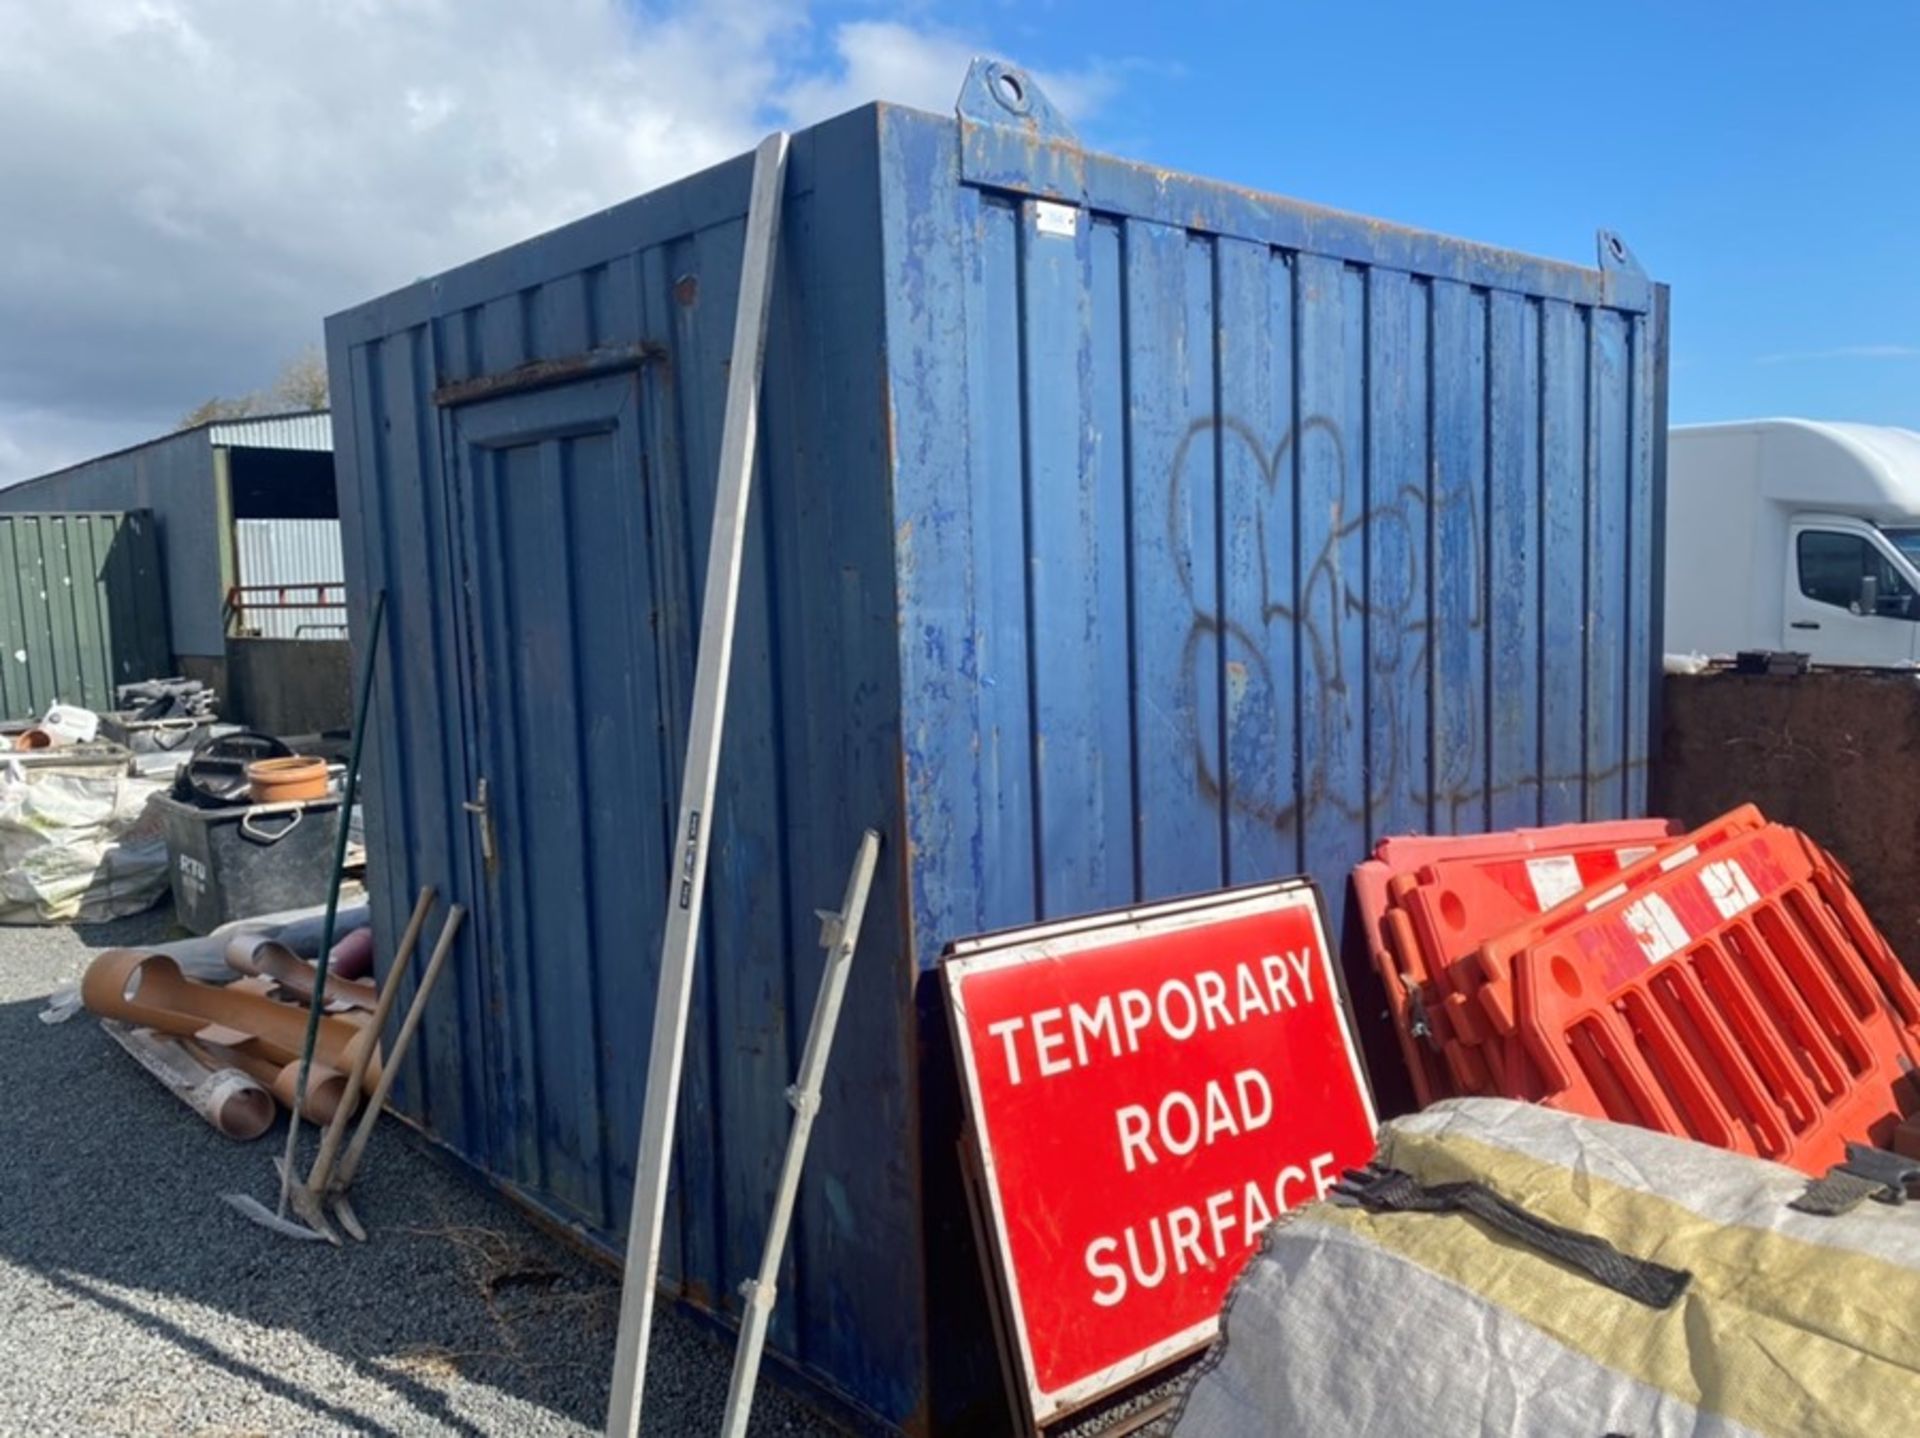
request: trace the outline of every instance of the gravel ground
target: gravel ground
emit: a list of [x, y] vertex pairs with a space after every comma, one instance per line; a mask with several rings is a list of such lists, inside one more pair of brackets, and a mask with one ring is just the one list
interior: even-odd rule
[[[0, 932], [0, 1137], [0, 1429], [10, 1435], [260, 1435], [358, 1433], [383, 1435], [598, 1434], [618, 1309], [616, 1277], [533, 1228], [517, 1212], [401, 1125], [382, 1124], [355, 1193], [372, 1241], [342, 1249], [288, 1241], [249, 1224], [217, 1199], [231, 1189], [273, 1200], [271, 1161], [285, 1135], [279, 1128], [252, 1145], [229, 1142], [192, 1115], [81, 1014], [59, 1026], [36, 1022], [48, 994], [78, 978], [93, 951], [171, 937], [170, 909], [111, 924]], [[667, 1436], [717, 1432], [732, 1352], [687, 1316], [663, 1309], [654, 1322], [646, 1431]], [[755, 1434], [830, 1434], [839, 1430], [766, 1380], [755, 1403]]]

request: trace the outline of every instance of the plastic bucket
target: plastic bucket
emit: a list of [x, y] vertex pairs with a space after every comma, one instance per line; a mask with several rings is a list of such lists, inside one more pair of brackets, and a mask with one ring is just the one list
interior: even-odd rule
[[328, 794], [328, 765], [324, 759], [306, 756], [289, 756], [264, 759], [249, 763], [246, 770], [251, 798], [256, 804], [299, 802], [326, 798]]

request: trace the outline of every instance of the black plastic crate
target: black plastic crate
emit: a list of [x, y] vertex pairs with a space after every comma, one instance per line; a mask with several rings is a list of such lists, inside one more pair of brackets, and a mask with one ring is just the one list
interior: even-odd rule
[[233, 920], [324, 903], [338, 839], [341, 800], [336, 796], [300, 804], [244, 805], [206, 809], [160, 795], [153, 800], [163, 812], [168, 848], [171, 885], [179, 923], [201, 935]]

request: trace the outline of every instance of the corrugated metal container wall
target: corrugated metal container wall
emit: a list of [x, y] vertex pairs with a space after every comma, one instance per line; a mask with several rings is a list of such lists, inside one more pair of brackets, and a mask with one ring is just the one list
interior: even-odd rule
[[[959, 123], [886, 107], [864, 109], [794, 137], [683, 1120], [666, 1273], [697, 1305], [726, 1313], [757, 1256], [788, 1116], [784, 1098], [819, 968], [812, 911], [836, 900], [860, 828], [875, 824], [888, 841], [811, 1152], [772, 1336], [777, 1355], [866, 1414], [914, 1432], [991, 1424], [996, 1378], [954, 1161], [954, 1082], [924, 975], [946, 941], [981, 928], [1307, 869], [1338, 905], [1345, 871], [1381, 832], [1629, 813], [1641, 804], [1654, 656], [1663, 338], [1651, 286], [1621, 258], [1599, 272], [1518, 257], [1086, 155], [1058, 135], [1037, 91], [1016, 122], [976, 70]], [[611, 1246], [627, 1207], [750, 168], [744, 158], [331, 320], [346, 564], [357, 642], [376, 591], [391, 602], [368, 787], [378, 923], [389, 945], [420, 883], [476, 904], [453, 999], [437, 1003], [402, 1096], [422, 1125], [502, 1181]]]
[[0, 514], [0, 709], [9, 720], [38, 718], [56, 701], [102, 710], [115, 708], [115, 685], [171, 673], [172, 655], [168, 638], [165, 580], [153, 516], [143, 510], [125, 513]]
[[[315, 598], [314, 586], [335, 586], [335, 599], [344, 577], [339, 520], [243, 519], [234, 522], [240, 586], [294, 586], [297, 591], [287, 597], [289, 602], [302, 602]], [[249, 630], [265, 637], [339, 639], [345, 623], [342, 610], [327, 608], [274, 608], [249, 606], [244, 617]]]
[[1480, 830], [1644, 813], [1650, 712], [1658, 673], [1658, 462], [1664, 453], [1665, 301], [1616, 236], [1602, 233], [1599, 270], [1548, 262], [1091, 155], [1063, 141], [1042, 98], [1011, 128], [988, 92], [960, 126], [902, 113], [882, 124], [890, 388], [898, 465], [895, 490], [914, 915], [923, 965], [949, 936], [1296, 872], [1314, 876], [1340, 925], [1348, 871], [1383, 834]]

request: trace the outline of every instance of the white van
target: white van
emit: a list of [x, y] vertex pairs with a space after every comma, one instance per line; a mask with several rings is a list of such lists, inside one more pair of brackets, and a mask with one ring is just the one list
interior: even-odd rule
[[1820, 664], [1906, 666], [1920, 662], [1920, 433], [1902, 428], [1788, 419], [1674, 427], [1669, 433], [1664, 647], [1668, 653], [1726, 656], [1744, 649], [1804, 651]]

